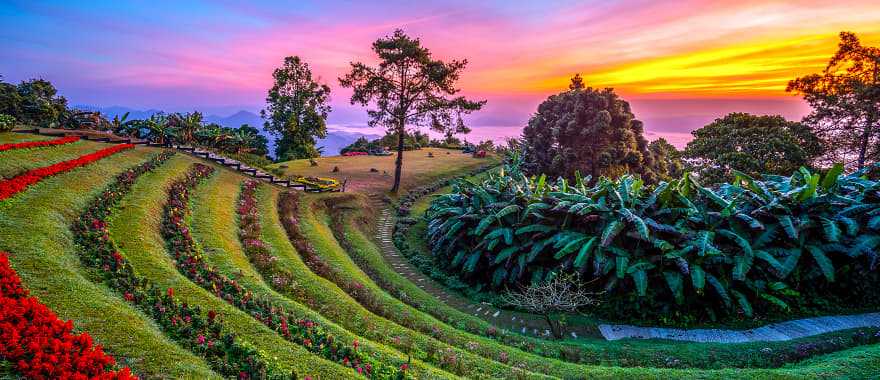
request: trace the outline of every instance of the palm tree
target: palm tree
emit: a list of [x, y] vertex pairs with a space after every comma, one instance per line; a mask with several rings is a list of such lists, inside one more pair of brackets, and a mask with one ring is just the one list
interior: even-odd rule
[[230, 138], [229, 134], [226, 133], [223, 128], [216, 124], [211, 123], [198, 130], [195, 134], [197, 142], [202, 145], [211, 148], [216, 148], [222, 144], [226, 140]]
[[143, 127], [148, 130], [148, 139], [159, 144], [168, 144], [175, 136], [175, 130], [172, 123], [169, 121], [169, 117], [161, 113], [152, 115], [149, 119], [144, 120]]
[[233, 149], [235, 149], [235, 153], [240, 154], [247, 153], [253, 150], [253, 145], [256, 140], [256, 136], [249, 132], [238, 129], [232, 133], [231, 137], [231, 141]]

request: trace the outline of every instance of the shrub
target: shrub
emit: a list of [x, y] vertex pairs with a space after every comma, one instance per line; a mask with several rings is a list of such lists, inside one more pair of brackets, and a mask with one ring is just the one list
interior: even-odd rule
[[616, 180], [602, 179], [588, 188], [587, 180], [547, 182], [546, 177], [527, 178], [514, 167], [479, 184], [461, 181], [454, 186], [453, 193], [436, 198], [428, 211], [430, 243], [433, 255], [448, 268], [458, 270], [467, 281], [500, 289], [515, 284], [538, 282], [564, 272], [579, 272], [599, 291], [606, 291], [603, 307], [617, 315], [660, 315], [686, 321], [740, 313], [746, 317], [823, 305], [830, 308], [836, 298], [853, 306], [864, 306], [865, 301], [877, 303], [877, 295], [870, 290], [878, 281], [876, 248], [880, 243], [880, 182], [868, 179], [865, 171], [843, 176], [838, 165], [823, 177], [802, 169], [789, 177], [766, 176], [761, 181], [740, 173], [734, 182], [715, 189], [701, 187], [690, 175], [649, 189], [636, 177], [624, 176]]
[[7, 132], [11, 131], [14, 127], [16, 121], [14, 117], [9, 115], [4, 114], [0, 114], [0, 132]]

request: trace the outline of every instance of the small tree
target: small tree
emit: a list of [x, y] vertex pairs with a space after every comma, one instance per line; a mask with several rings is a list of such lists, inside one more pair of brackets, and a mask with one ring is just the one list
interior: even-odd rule
[[351, 98], [351, 103], [365, 106], [373, 102], [376, 108], [368, 111], [370, 126], [385, 126], [390, 133], [397, 133], [397, 155], [394, 181], [391, 191], [396, 192], [400, 185], [406, 127], [427, 125], [436, 130], [444, 132], [450, 128], [460, 130], [459, 126], [463, 126], [462, 115], [481, 109], [486, 102], [468, 100], [462, 96], [451, 97], [460, 91], [454, 86], [466, 64], [467, 60], [446, 62], [432, 58], [430, 51], [421, 45], [420, 39], [408, 37], [402, 30], [396, 30], [393, 35], [378, 39], [373, 44], [373, 50], [381, 61], [376, 68], [359, 62], [351, 64], [351, 72], [339, 79], [341, 86], [355, 89]]
[[788, 84], [787, 91], [802, 94], [814, 111], [802, 120], [813, 129], [827, 144], [831, 154], [830, 161], [853, 163], [857, 169], [862, 169], [866, 164], [880, 160], [880, 48], [861, 45], [856, 35], [850, 32], [841, 32], [838, 50], [821, 74], [814, 74], [795, 79]]
[[586, 291], [578, 274], [561, 274], [541, 283], [528, 286], [516, 291], [509, 291], [502, 296], [502, 300], [509, 305], [543, 316], [555, 338], [559, 339], [563, 338], [562, 326], [560, 322], [553, 319], [556, 314], [577, 312], [580, 308], [598, 303], [593, 293]]
[[316, 139], [326, 137], [326, 120], [332, 108], [328, 104], [330, 92], [329, 86], [317, 82], [313, 77], [309, 65], [296, 56], [285, 57], [283, 66], [274, 71], [273, 76], [275, 83], [269, 91], [266, 100], [267, 106], [260, 114], [265, 120], [264, 129], [276, 137], [275, 155], [279, 162], [298, 158], [312, 158], [320, 155], [315, 147]]

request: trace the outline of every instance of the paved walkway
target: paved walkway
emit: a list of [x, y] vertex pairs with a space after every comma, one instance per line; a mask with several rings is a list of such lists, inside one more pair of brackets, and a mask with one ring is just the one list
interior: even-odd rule
[[[381, 251], [386, 260], [396, 272], [444, 303], [460, 311], [485, 320], [495, 326], [524, 334], [542, 337], [550, 337], [551, 332], [542, 317], [532, 314], [500, 309], [491, 304], [475, 302], [461, 295], [450, 291], [437, 281], [425, 275], [397, 250], [392, 239], [395, 220], [393, 211], [383, 205], [376, 203], [376, 207], [383, 208], [377, 220], [378, 229], [376, 237], [380, 244]], [[575, 338], [588, 335], [597, 336], [595, 328], [567, 327], [563, 333], [568, 337]]]
[[699, 342], [734, 343], [765, 341], [784, 341], [801, 338], [848, 329], [868, 327], [880, 327], [880, 313], [868, 313], [855, 315], [831, 316], [808, 318], [776, 323], [757, 328], [746, 330], [703, 329], [693, 329], [689, 330], [669, 328], [655, 328], [604, 324], [599, 326], [599, 330], [607, 340], [616, 340], [625, 338], [646, 339], [666, 339]]

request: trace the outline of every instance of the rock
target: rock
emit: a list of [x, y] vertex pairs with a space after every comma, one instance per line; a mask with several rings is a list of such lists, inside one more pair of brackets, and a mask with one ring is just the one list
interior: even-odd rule
[[338, 172], [339, 172], [339, 168], [338, 166], [334, 166], [333, 170], [331, 171], [335, 173]]
[[378, 169], [374, 168], [370, 168], [370, 172], [374, 172], [377, 173], [379, 172]]

